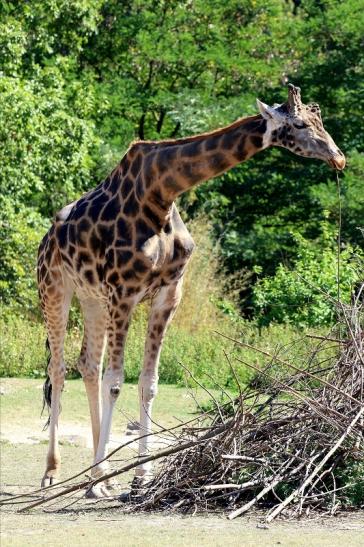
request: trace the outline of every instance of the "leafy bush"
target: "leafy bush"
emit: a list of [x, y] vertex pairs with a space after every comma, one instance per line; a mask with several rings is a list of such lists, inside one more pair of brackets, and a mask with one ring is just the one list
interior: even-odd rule
[[37, 212], [30, 208], [21, 207], [16, 213], [9, 199], [3, 199], [0, 214], [0, 237], [1, 257], [0, 280], [0, 296], [3, 304], [9, 307], [7, 313], [14, 312], [24, 314], [37, 314], [38, 302], [36, 283], [36, 263], [37, 251], [41, 238], [46, 230], [46, 222]]
[[[300, 327], [307, 326], [313, 327], [334, 324], [337, 311], [336, 306], [338, 292], [338, 256], [332, 231], [328, 222], [322, 222], [322, 235], [317, 241], [310, 241], [296, 233], [292, 234], [298, 244], [298, 256], [290, 269], [287, 265], [280, 264], [274, 276], [262, 278], [258, 281], [253, 290], [254, 296], [254, 303], [259, 325], [268, 325], [274, 321], [280, 323], [292, 323]], [[341, 301], [349, 304], [354, 286], [362, 277], [360, 260], [364, 255], [361, 249], [347, 245], [340, 251], [339, 266], [339, 289]]]
[[354, 459], [350, 458], [342, 463], [338, 472], [339, 482], [338, 486], [343, 488], [339, 495], [339, 498], [346, 507], [364, 507], [364, 463], [362, 459]]

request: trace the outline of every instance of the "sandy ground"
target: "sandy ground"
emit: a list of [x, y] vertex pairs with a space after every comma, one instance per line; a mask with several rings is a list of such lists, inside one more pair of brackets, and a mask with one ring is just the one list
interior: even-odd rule
[[[302, 546], [364, 546], [364, 515], [359, 513], [344, 514], [333, 518], [319, 518], [297, 521], [278, 521], [266, 527], [262, 514], [258, 513], [229, 522], [224, 514], [185, 516], [174, 514], [125, 514], [124, 507], [115, 499], [104, 503], [78, 497], [67, 499], [68, 507], [62, 510], [60, 505], [39, 508], [27, 513], [18, 513], [19, 506], [5, 506], [1, 513], [1, 547], [37, 545], [58, 546], [114, 546], [242, 546], [253, 547], [280, 545], [289, 547]], [[7, 380], [0, 385], [3, 393], [0, 397], [1, 413], [1, 495], [3, 499], [11, 494], [29, 492], [39, 487], [39, 480], [42, 475], [47, 446], [48, 433], [41, 430], [45, 419], [39, 417], [40, 383], [32, 380]], [[65, 393], [61, 424], [61, 445], [63, 464], [62, 479], [89, 466], [92, 455], [86, 398], [80, 395], [83, 388], [81, 382], [70, 383]], [[175, 414], [182, 419], [190, 417], [194, 407], [193, 401], [189, 401], [186, 391], [168, 386], [161, 386], [159, 406], [156, 410], [156, 416], [160, 423], [164, 419], [170, 424], [172, 419], [166, 409], [170, 409], [172, 397]], [[127, 414], [121, 409], [113, 430], [113, 445], [134, 437], [125, 434], [127, 422], [136, 416], [135, 386], [125, 386], [124, 402], [128, 410]], [[119, 479], [119, 491], [127, 489], [133, 475], [129, 474]], [[124, 452], [114, 464], [119, 465], [121, 459], [129, 457]]]

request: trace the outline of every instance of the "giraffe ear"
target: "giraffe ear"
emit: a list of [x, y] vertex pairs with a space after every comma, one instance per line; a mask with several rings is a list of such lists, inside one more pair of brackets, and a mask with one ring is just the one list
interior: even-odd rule
[[275, 113], [274, 108], [271, 107], [262, 102], [258, 99], [256, 99], [257, 105], [260, 112], [263, 117], [264, 118], [268, 120], [268, 119], [272, 119], [276, 116], [274, 116]]

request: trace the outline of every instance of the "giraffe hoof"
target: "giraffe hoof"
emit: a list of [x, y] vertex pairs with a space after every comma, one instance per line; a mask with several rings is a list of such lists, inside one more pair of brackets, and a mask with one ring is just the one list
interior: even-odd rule
[[41, 488], [45, 488], [53, 485], [57, 483], [58, 482], [56, 478], [53, 476], [44, 476], [41, 482]]
[[144, 487], [147, 481], [144, 481], [142, 477], [134, 477], [132, 482], [130, 491], [126, 492], [122, 492], [118, 499], [121, 503], [140, 503], [143, 499], [145, 495], [145, 489]]
[[113, 485], [102, 483], [98, 483], [96, 484], [91, 486], [86, 492], [86, 498], [91, 499], [95, 499], [108, 498], [115, 497], [115, 493], [113, 490]]

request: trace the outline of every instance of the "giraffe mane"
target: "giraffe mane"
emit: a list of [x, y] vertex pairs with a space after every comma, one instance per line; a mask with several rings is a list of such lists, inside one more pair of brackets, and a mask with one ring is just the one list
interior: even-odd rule
[[244, 117], [240, 118], [231, 124], [223, 127], [216, 130], [209, 131], [195, 135], [176, 139], [147, 140], [136, 140], [131, 143], [130, 148], [131, 148], [135, 145], [141, 145], [145, 144], [152, 145], [165, 145], [169, 146], [185, 144], [198, 141], [208, 137], [223, 135], [227, 131], [233, 129], [250, 122], [259, 120], [263, 117], [259, 114], [252, 116]]

